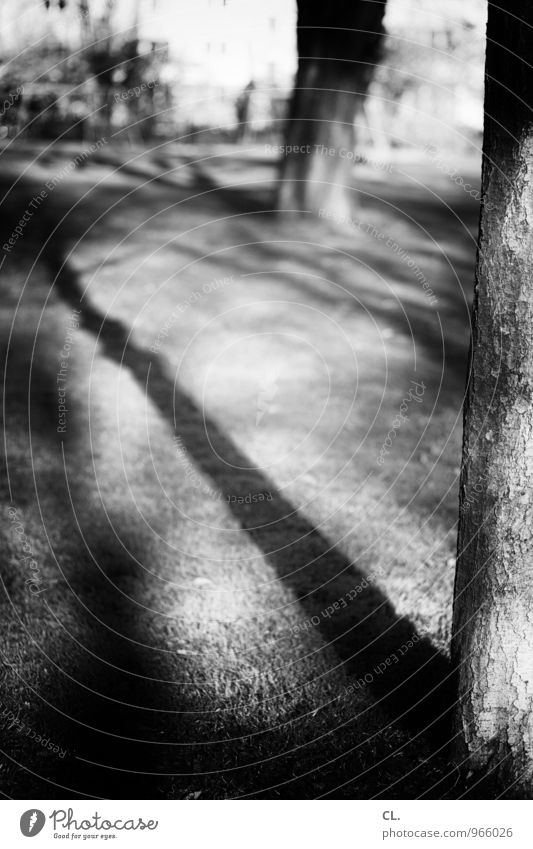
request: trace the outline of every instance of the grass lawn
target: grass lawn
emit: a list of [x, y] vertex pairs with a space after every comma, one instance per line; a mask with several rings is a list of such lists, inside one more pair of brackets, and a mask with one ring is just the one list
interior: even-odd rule
[[[274, 162], [262, 150], [164, 145], [148, 153], [108, 145], [56, 183], [3, 261], [0, 315], [5, 366], [5, 473], [2, 491], [2, 751], [0, 775], [4, 794], [21, 798], [315, 798], [401, 798], [453, 796], [455, 779], [448, 758], [450, 686], [449, 646], [461, 427], [477, 217], [476, 204], [429, 162], [393, 161], [390, 172], [368, 164], [355, 167], [352, 221], [273, 213]], [[77, 152], [74, 145], [8, 148], [3, 153], [1, 244], [7, 240], [30, 202]], [[476, 163], [464, 162], [464, 176], [475, 182]]]

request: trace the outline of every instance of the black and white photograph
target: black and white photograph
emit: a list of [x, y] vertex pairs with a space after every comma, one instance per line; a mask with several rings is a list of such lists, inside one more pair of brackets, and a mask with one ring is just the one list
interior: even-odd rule
[[[0, 0], [0, 337], [2, 376], [2, 452], [0, 544], [0, 790], [13, 846], [36, 840], [105, 838], [166, 847], [182, 812], [213, 838], [184, 833], [182, 846], [239, 846], [246, 835], [217, 834], [218, 801], [293, 802], [323, 821], [332, 816], [329, 802], [351, 802], [352, 817], [376, 815], [367, 837], [340, 831], [329, 838], [353, 845], [464, 845], [529, 846], [521, 802], [533, 799], [533, 11], [530, 0], [329, 0]], [[250, 812], [246, 846], [283, 845], [273, 830], [278, 809], [221, 807], [229, 824]], [[421, 833], [415, 812], [432, 810]], [[295, 830], [284, 845], [309, 842]]]

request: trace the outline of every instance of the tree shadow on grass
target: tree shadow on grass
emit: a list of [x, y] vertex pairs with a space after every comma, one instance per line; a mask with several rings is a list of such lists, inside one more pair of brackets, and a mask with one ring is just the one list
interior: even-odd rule
[[[331, 641], [357, 686], [368, 688], [391, 719], [424, 736], [432, 747], [442, 746], [449, 735], [449, 712], [453, 699], [453, 676], [449, 662], [425, 637], [421, 637], [410, 620], [397, 614], [392, 603], [369, 576], [345, 557], [285, 497], [266, 474], [256, 468], [242, 451], [170, 376], [162, 358], [136, 345], [127, 326], [117, 320], [107, 318], [85, 298], [78, 276], [59, 256], [48, 253], [46, 258], [59, 295], [68, 305], [82, 310], [81, 325], [99, 339], [106, 356], [129, 371], [159, 411], [197, 466], [223, 495], [243, 496], [249, 493], [271, 493], [272, 499], [249, 504], [229, 501], [228, 509], [275, 570], [280, 580], [287, 583], [298, 596], [305, 617], [313, 616], [345, 595], [347, 588], [363, 587], [342, 618], [337, 619], [321, 617], [318, 626], [327, 640]], [[240, 490], [234, 491], [236, 479]]]
[[[187, 393], [175, 385], [163, 359], [135, 344], [126, 324], [107, 318], [83, 297], [80, 280], [63, 259], [62, 243], [56, 238], [50, 245], [45, 258], [61, 299], [68, 305], [82, 310], [82, 326], [100, 339], [104, 352], [112, 361], [126, 367], [166, 420], [172, 433], [180, 436], [192, 459], [220, 492], [237, 496], [266, 491], [272, 493], [272, 501], [250, 504], [228, 503], [228, 508], [283, 581], [293, 589], [302, 607], [302, 619], [319, 615], [322, 635], [332, 642], [357, 687], [368, 688], [387, 714], [415, 732], [430, 728], [424, 736], [435, 748], [448, 737], [448, 709], [454, 695], [449, 663], [426, 638], [419, 638], [408, 618], [398, 616], [391, 602], [362, 569], [355, 566], [339, 551], [279, 492], [273, 482], [260, 470], [250, 469], [251, 463], [238, 446], [204, 412]], [[100, 632], [107, 669], [96, 669], [89, 655], [80, 671], [84, 680], [95, 680], [96, 695], [84, 699], [83, 688], [75, 686], [77, 712], [68, 729], [61, 730], [72, 751], [95, 763], [116, 765], [120, 772], [88, 764], [82, 785], [104, 796], [145, 797], [150, 794], [151, 779], [135, 774], [136, 769], [159, 771], [163, 760], [160, 747], [140, 743], [132, 747], [130, 738], [150, 739], [150, 724], [142, 707], [135, 706], [149, 694], [150, 683], [139, 686], [139, 677], [150, 668], [150, 656], [119, 636], [105, 645], [105, 629], [93, 621], [95, 616], [114, 625], [119, 632], [137, 619], [137, 612], [129, 601], [117, 610], [110, 607], [104, 577], [96, 578], [87, 611], [78, 610], [81, 625], [85, 624], [87, 633]], [[366, 581], [367, 586], [341, 615], [334, 618], [320, 617], [320, 612]], [[101, 550], [96, 558], [118, 574], [136, 567], [119, 552], [112, 556]], [[171, 723], [181, 704], [179, 693], [163, 695], [164, 686], [156, 698], [172, 706]], [[241, 189], [235, 189], [236, 211], [247, 212], [248, 198], [243, 207]], [[302, 642], [297, 634], [287, 636], [294, 641], [295, 658], [302, 649]], [[131, 701], [132, 691], [137, 697], [126, 719], [122, 702]], [[39, 245], [48, 234], [49, 222], [43, 221]], [[413, 639], [417, 640], [409, 651], [400, 655], [401, 647]], [[177, 758], [189, 772], [186, 750]], [[219, 189], [227, 204], [229, 190]], [[135, 633], [142, 642], [142, 625]], [[93, 727], [80, 731], [80, 722]], [[399, 662], [386, 664], [394, 654]], [[385, 672], [375, 672], [385, 663]], [[31, 237], [37, 242], [35, 227]], [[68, 683], [62, 690], [70, 694]], [[116, 739], [117, 731], [125, 740]]]

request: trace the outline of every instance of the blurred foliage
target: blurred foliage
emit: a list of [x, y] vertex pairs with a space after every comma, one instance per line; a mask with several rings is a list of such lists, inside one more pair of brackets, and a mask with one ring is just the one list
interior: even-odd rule
[[[43, 0], [42, 11], [38, 8], [34, 10], [34, 38], [21, 51], [14, 43], [11, 49], [4, 47], [0, 55], [0, 93], [5, 93], [3, 100], [18, 88], [24, 89], [17, 105], [0, 114], [0, 132], [3, 136], [20, 132], [28, 136], [47, 138], [96, 138], [124, 128], [130, 140], [141, 140], [151, 137], [157, 130], [156, 113], [168, 107], [171, 96], [168, 87], [161, 83], [161, 73], [168, 58], [167, 45], [143, 41], [138, 37], [135, 25], [125, 29], [114, 22], [116, 0], [108, 0], [95, 11], [90, 0], [66, 3]], [[22, 15], [26, 1], [21, 0], [18, 10]]]

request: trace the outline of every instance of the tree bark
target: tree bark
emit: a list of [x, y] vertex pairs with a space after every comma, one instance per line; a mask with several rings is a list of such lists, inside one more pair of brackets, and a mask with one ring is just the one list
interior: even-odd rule
[[284, 210], [316, 211], [321, 207], [331, 209], [340, 215], [349, 210], [347, 187], [350, 183], [353, 170], [354, 134], [353, 124], [357, 108], [365, 98], [375, 65], [378, 60], [383, 34], [383, 19], [386, 1], [352, 0], [331, 0], [330, 4], [311, 0], [298, 0], [298, 70], [287, 124], [285, 144], [289, 151], [282, 161], [277, 207]]
[[474, 794], [492, 792], [518, 798], [531, 798], [533, 794], [533, 244], [533, 78], [531, 41], [533, 10], [530, 0], [509, 0], [502, 9], [490, 1], [487, 40], [483, 169], [483, 193], [473, 315], [473, 331], [465, 413], [452, 654], [458, 670], [458, 699], [455, 758]]

